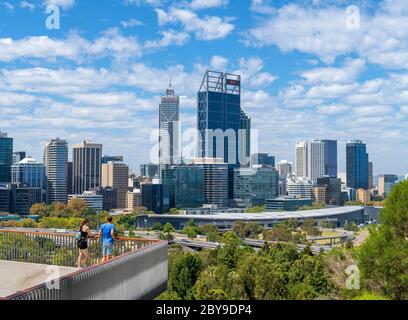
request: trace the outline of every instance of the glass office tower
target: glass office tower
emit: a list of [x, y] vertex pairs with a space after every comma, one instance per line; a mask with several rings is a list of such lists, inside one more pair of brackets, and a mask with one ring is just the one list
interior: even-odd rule
[[13, 158], [13, 139], [8, 137], [6, 133], [4, 133], [0, 132], [0, 182], [11, 182], [11, 169]]
[[346, 168], [347, 166], [347, 187], [355, 189], [363, 188], [364, 189], [368, 189], [369, 185], [368, 178], [368, 167], [369, 157], [366, 151], [366, 144], [362, 143], [362, 141], [357, 140], [348, 142], [346, 147], [347, 159]]
[[200, 166], [188, 165], [183, 165], [181, 166], [177, 166], [175, 173], [176, 174], [175, 178], [176, 184], [175, 192], [176, 204], [177, 208], [181, 209], [186, 208], [198, 208], [203, 206], [204, 202], [204, 168]]
[[335, 140], [322, 140], [323, 143], [324, 141], [325, 147], [325, 175], [336, 179], [338, 172], [337, 149], [337, 141]]
[[243, 141], [247, 139], [243, 133], [240, 137], [241, 132], [248, 132], [250, 129], [250, 120], [241, 109], [241, 76], [226, 73], [211, 71], [207, 71], [205, 75], [198, 94], [198, 104], [197, 125], [199, 133], [198, 142], [198, 156], [202, 158], [214, 158], [223, 159], [228, 166], [229, 171], [228, 178], [228, 198], [233, 200], [233, 173], [235, 168], [241, 165], [247, 165], [247, 159], [243, 160], [240, 164], [239, 149], [244, 149], [242, 153], [247, 154], [249, 146]]

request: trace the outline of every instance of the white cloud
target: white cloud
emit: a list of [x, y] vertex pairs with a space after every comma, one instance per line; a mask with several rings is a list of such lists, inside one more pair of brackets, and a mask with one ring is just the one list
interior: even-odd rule
[[224, 7], [228, 5], [229, 1], [230, 0], [192, 0], [190, 5], [193, 10], [197, 10], [213, 8]]
[[74, 6], [75, 4], [75, 0], [44, 0], [44, 3], [46, 6], [53, 5], [60, 7], [64, 9], [68, 9]]
[[27, 10], [33, 11], [35, 9], [35, 5], [29, 2], [25, 1], [21, 1], [20, 3], [20, 7], [24, 9], [29, 9]]
[[144, 23], [139, 20], [133, 18], [125, 21], [121, 21], [121, 24], [123, 28], [128, 28], [138, 26], [144, 25]]
[[188, 41], [190, 37], [188, 33], [184, 32], [179, 32], [172, 30], [166, 30], [168, 31], [164, 31], [160, 32], [162, 36], [162, 38], [158, 40], [149, 40], [145, 42], [144, 47], [148, 49], [166, 47], [172, 45], [180, 46], [184, 44]]
[[239, 64], [241, 68], [233, 73], [241, 74], [243, 82], [247, 85], [253, 87], [263, 87], [267, 86], [273, 82], [277, 79], [277, 77], [267, 72], [263, 72], [264, 66], [263, 60], [259, 58], [255, 57], [249, 59], [241, 58]]
[[8, 10], [10, 11], [14, 11], [15, 8], [14, 5], [9, 2], [3, 2], [3, 6]]
[[217, 55], [216, 55], [211, 58], [210, 66], [212, 69], [219, 70], [223, 71], [226, 70], [229, 62], [227, 58]]
[[183, 27], [185, 31], [194, 33], [197, 39], [209, 41], [209, 40], [222, 39], [229, 35], [234, 29], [234, 25], [229, 22], [229, 19], [221, 18], [217, 16], [205, 16], [201, 19], [194, 11], [172, 7], [167, 11], [160, 9], [156, 9], [159, 25], [162, 26], [172, 23], [180, 23]]

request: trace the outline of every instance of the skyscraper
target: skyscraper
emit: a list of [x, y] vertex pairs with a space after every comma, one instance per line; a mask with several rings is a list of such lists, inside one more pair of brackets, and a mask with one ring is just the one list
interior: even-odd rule
[[[197, 125], [199, 133], [198, 142], [198, 156], [202, 158], [214, 158], [223, 159], [224, 163], [228, 164], [228, 198], [232, 201], [234, 190], [233, 185], [234, 169], [242, 164], [247, 166], [247, 161], [240, 163], [239, 153], [239, 148], [243, 148], [244, 144], [244, 132], [247, 132], [247, 128], [242, 129], [241, 118], [245, 123], [244, 114], [241, 108], [241, 76], [232, 74], [212, 71], [207, 71], [205, 75], [198, 93], [198, 102]], [[248, 151], [246, 147], [244, 153]]]
[[337, 148], [337, 141], [335, 140], [329, 140], [326, 139], [321, 141], [325, 144], [325, 176], [331, 177], [333, 178], [337, 178], [338, 170]]
[[0, 182], [11, 182], [11, 169], [13, 157], [13, 139], [8, 137], [6, 133], [2, 133], [0, 130]]
[[114, 161], [110, 161], [109, 163], [102, 165], [102, 187], [110, 187], [116, 190], [116, 202], [117, 208], [124, 209], [127, 207], [126, 201], [126, 195], [128, 190], [128, 186], [129, 168], [126, 164]]
[[387, 197], [390, 192], [391, 192], [393, 187], [395, 186], [398, 181], [399, 180], [398, 175], [392, 174], [383, 174], [378, 176], [378, 194], [382, 197]]
[[101, 144], [92, 143], [84, 140], [81, 144], [73, 145], [73, 193], [77, 195], [81, 195], [85, 191], [90, 191], [97, 188], [101, 185], [101, 168], [102, 146]]
[[280, 176], [285, 177], [289, 176], [287, 175], [292, 175], [292, 163], [287, 161], [288, 160], [281, 160], [278, 164], [278, 169]]
[[24, 151], [20, 151], [16, 152], [13, 152], [13, 159], [12, 164], [14, 164], [21, 161], [22, 160], [26, 158], [26, 152]]
[[20, 187], [29, 188], [37, 188], [41, 189], [41, 197], [42, 201], [45, 201], [46, 190], [45, 177], [45, 165], [32, 158], [28, 157], [17, 163], [12, 165], [11, 169], [12, 173], [12, 182], [16, 184]]
[[160, 130], [159, 141], [159, 157], [161, 170], [167, 165], [175, 164], [181, 158], [180, 141], [180, 136], [181, 132], [179, 116], [179, 96], [175, 96], [175, 91], [171, 87], [171, 83], [166, 91], [166, 95], [161, 97], [161, 102], [159, 106], [159, 126]]
[[373, 162], [369, 162], [368, 165], [368, 183], [369, 189], [370, 189], [374, 188], [374, 184], [373, 171]]
[[153, 178], [158, 177], [159, 173], [159, 166], [156, 164], [148, 163], [150, 164], [144, 164], [140, 165], [140, 174], [142, 177], [149, 178]]
[[357, 189], [368, 189], [369, 185], [368, 172], [368, 166], [369, 158], [368, 154], [366, 150], [366, 144], [359, 140], [355, 140], [347, 143], [346, 148], [346, 154], [347, 182], [347, 187]]
[[301, 141], [296, 144], [296, 176], [299, 178], [306, 178], [309, 176], [308, 173], [308, 158], [309, 154], [308, 149], [308, 142], [306, 141]]
[[46, 167], [46, 175], [47, 203], [60, 202], [67, 203], [68, 199], [68, 190], [67, 186], [68, 182], [68, 145], [66, 141], [58, 138], [54, 139], [47, 143], [44, 149], [44, 163]]
[[249, 166], [250, 162], [251, 152], [251, 118], [247, 116], [247, 115], [241, 108], [240, 115], [240, 133], [242, 137], [239, 141], [239, 162], [244, 166]]
[[251, 164], [252, 166], [257, 165], [259, 165], [271, 167], [275, 167], [275, 157], [265, 153], [256, 153], [251, 156]]
[[106, 164], [112, 161], [119, 162], [123, 162], [123, 156], [113, 156], [106, 155], [102, 156], [101, 162], [102, 164]]
[[320, 140], [312, 140], [309, 145], [309, 151], [310, 151], [308, 159], [308, 164], [309, 168], [308, 171], [309, 175], [309, 179], [314, 183], [316, 183], [318, 178], [322, 178], [325, 174], [326, 168], [325, 156], [326, 158], [326, 146], [324, 142]]

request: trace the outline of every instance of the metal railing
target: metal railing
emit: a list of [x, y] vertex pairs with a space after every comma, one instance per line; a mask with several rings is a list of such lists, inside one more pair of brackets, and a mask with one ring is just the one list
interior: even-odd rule
[[[114, 245], [114, 258], [106, 263], [100, 263], [101, 253], [101, 242], [99, 238], [89, 239], [88, 245], [91, 253], [90, 267], [78, 271], [68, 275], [23, 291], [6, 298], [12, 300], [121, 300], [152, 299], [167, 289], [168, 265], [168, 243], [164, 241], [151, 240], [136, 238], [119, 238]], [[74, 235], [51, 233], [23, 231], [0, 230], [0, 260], [34, 263], [70, 267], [76, 267], [78, 255], [77, 241]]]
[[[0, 260], [34, 263], [60, 266], [73, 267], [77, 267], [78, 252], [76, 236], [75, 235], [52, 233], [24, 231], [0, 230]], [[138, 238], [132, 238], [120, 237], [114, 246], [113, 256], [119, 256], [134, 251], [152, 244], [158, 241]], [[101, 262], [102, 254], [102, 245], [99, 237], [88, 239], [88, 246], [90, 254], [88, 265], [94, 265]]]

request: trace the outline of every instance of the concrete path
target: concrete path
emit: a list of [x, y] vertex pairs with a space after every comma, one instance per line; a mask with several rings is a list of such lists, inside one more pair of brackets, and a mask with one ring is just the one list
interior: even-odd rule
[[61, 277], [77, 271], [77, 268], [57, 267], [46, 265], [6, 261], [0, 260], [0, 297], [5, 297], [41, 284], [53, 279], [58, 275]]

